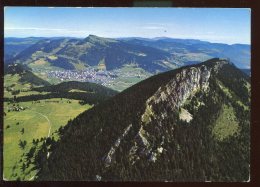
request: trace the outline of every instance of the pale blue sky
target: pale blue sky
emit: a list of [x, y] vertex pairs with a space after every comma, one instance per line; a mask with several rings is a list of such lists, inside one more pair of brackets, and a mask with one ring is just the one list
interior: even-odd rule
[[237, 43], [250, 44], [251, 13], [250, 9], [204, 8], [69, 8], [27, 7], [5, 7], [4, 18], [4, 31], [5, 37], [28, 37], [32, 36], [39, 37], [65, 36], [78, 37], [86, 37], [90, 34], [106, 37], [145, 37], [147, 38], [160, 37], [184, 38], [205, 40], [212, 42], [226, 43], [230, 44]]

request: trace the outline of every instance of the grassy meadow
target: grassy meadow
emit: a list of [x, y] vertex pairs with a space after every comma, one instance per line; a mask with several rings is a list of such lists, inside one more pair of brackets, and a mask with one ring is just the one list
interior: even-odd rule
[[[4, 171], [4, 180], [28, 180], [32, 179], [36, 172], [35, 170], [31, 171], [33, 164], [31, 164], [23, 170], [23, 165], [25, 158], [26, 153], [29, 151], [33, 144], [33, 140], [40, 139], [48, 136], [58, 138], [56, 133], [53, 133], [57, 130], [62, 126], [66, 125], [67, 121], [74, 118], [79, 114], [84, 111], [92, 107], [91, 105], [80, 105], [77, 100], [59, 99], [47, 99], [45, 100], [24, 102], [20, 102], [18, 106], [25, 108], [25, 110], [17, 111], [8, 111], [12, 106], [13, 104], [4, 103], [4, 111], [6, 115], [4, 117], [4, 163], [3, 167]], [[22, 148], [19, 144], [20, 140], [22, 142], [26, 141], [26, 145]]]

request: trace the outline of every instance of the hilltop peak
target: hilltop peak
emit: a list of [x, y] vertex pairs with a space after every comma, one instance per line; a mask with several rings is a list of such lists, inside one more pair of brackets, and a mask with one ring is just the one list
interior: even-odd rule
[[225, 58], [214, 58], [210, 59], [198, 65], [205, 65], [209, 67], [214, 67], [216, 70], [216, 68], [218, 69], [222, 67], [222, 66], [226, 64], [235, 65], [229, 60], [231, 59]]
[[96, 36], [98, 35], [88, 34], [90, 35], [86, 38], [102, 38], [98, 36]]
[[105, 44], [103, 43], [114, 42], [118, 42], [116, 40], [108, 38], [101, 37], [91, 34], [89, 36], [85, 38], [85, 41], [92, 43], [97, 43], [95, 42], [102, 43]]

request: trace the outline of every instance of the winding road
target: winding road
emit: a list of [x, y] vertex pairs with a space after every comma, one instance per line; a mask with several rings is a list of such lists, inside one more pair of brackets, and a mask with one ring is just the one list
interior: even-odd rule
[[44, 117], [48, 122], [50, 127], [48, 132], [48, 136], [46, 137], [50, 137], [51, 127], [51, 123], [48, 117], [45, 115], [36, 111], [31, 110], [34, 112]]
[[[32, 111], [44, 117], [48, 122], [50, 127], [48, 133], [47, 138], [50, 137], [51, 127], [51, 123], [48, 117], [45, 115], [36, 111]], [[31, 181], [32, 181], [37, 174], [37, 173], [28, 180]], [[50, 152], [47, 153], [47, 159], [49, 156]]]

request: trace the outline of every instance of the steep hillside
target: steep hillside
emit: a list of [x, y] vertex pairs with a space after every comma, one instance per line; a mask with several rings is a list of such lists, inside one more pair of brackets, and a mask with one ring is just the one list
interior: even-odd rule
[[[181, 68], [154, 76], [127, 89], [125, 91], [81, 114], [75, 119], [67, 124], [64, 129], [60, 131], [61, 138], [59, 142], [53, 143], [50, 147], [43, 145], [40, 152], [35, 158], [36, 165], [39, 170], [38, 180], [73, 180], [154, 181], [245, 181], [249, 180], [250, 114], [250, 78], [226, 60], [213, 59], [200, 64]], [[51, 151], [50, 156], [47, 158], [47, 151]]]

